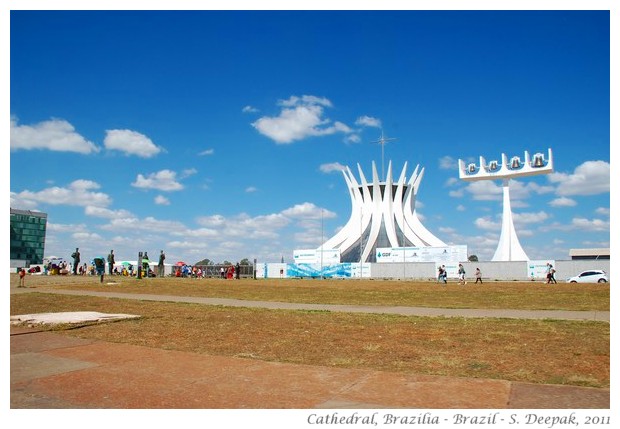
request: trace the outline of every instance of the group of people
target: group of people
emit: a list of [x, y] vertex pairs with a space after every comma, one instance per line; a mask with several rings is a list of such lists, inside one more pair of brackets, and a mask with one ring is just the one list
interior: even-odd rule
[[[207, 267], [184, 265], [175, 267], [174, 277], [195, 278], [199, 279], [213, 276], [215, 273]], [[219, 272], [220, 279], [240, 279], [241, 266], [238, 262], [236, 265], [230, 265], [227, 267], [220, 267]]]
[[[108, 275], [116, 275], [133, 276], [138, 275], [138, 271], [131, 265], [119, 267], [115, 266], [116, 262], [115, 254], [111, 249], [105, 261], [103, 257], [98, 257], [94, 258], [90, 267], [85, 263], [80, 266], [81, 258], [79, 247], [70, 255], [73, 260], [73, 274], [78, 275], [85, 275], [87, 274], [100, 276], [102, 283], [105, 271], [106, 261], [108, 268]], [[140, 253], [141, 263], [139, 261], [137, 267], [141, 269], [140, 275], [146, 277], [165, 277], [165, 254], [162, 249], [160, 252], [156, 274], [151, 270], [148, 252]], [[183, 265], [175, 267], [172, 276], [181, 277], [202, 278], [207, 276], [207, 271], [198, 266]], [[231, 265], [226, 268], [222, 267], [220, 273], [221, 278], [230, 279], [239, 279], [241, 268], [239, 262], [235, 265]]]
[[[442, 282], [446, 285], [448, 276], [446, 266], [442, 265], [438, 267], [438, 282]], [[464, 267], [460, 262], [458, 268], [458, 279], [459, 284], [463, 285], [467, 284], [466, 278], [465, 276], [466, 272]], [[475, 283], [482, 283], [482, 274], [480, 269], [476, 267], [475, 276], [476, 280]]]
[[[556, 271], [551, 263], [547, 263], [546, 274], [546, 284], [558, 284], [555, 275]], [[447, 283], [447, 270], [444, 264], [438, 267], [438, 272], [437, 281], [440, 282]], [[463, 265], [459, 263], [458, 268], [458, 279], [459, 284], [463, 285], [467, 284], [465, 276], [466, 273]], [[476, 267], [475, 274], [474, 273], [476, 279], [475, 283], [482, 283], [482, 274], [480, 269]]]
[[237, 263], [236, 266], [231, 265], [226, 269], [223, 267], [220, 268], [220, 277], [223, 279], [234, 279], [232, 278], [239, 279], [240, 277], [240, 265], [241, 264]]
[[201, 268], [196, 266], [183, 265], [181, 266], [177, 266], [175, 270], [175, 277], [194, 278], [203, 278], [205, 274]]
[[[86, 263], [80, 266], [81, 256], [79, 249], [77, 247], [70, 257], [73, 259], [73, 275], [85, 275], [87, 274], [100, 276], [100, 281], [103, 282], [105, 271], [106, 261], [107, 259], [108, 275], [134, 275], [133, 265], [128, 267], [124, 266], [120, 270], [115, 266], [116, 262], [114, 252], [114, 250], [110, 250], [105, 261], [103, 257], [97, 257], [93, 258], [93, 265], [89, 268]], [[149, 262], [148, 252], [141, 254], [141, 268], [145, 276], [149, 276], [150, 267]], [[164, 268], [165, 254], [161, 249], [158, 264], [157, 276], [163, 277], [165, 274]]]

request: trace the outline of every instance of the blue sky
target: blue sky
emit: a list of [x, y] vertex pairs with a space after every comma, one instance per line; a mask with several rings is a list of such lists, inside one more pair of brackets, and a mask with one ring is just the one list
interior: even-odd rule
[[163, 248], [169, 261], [236, 261], [245, 258], [267, 262], [292, 261], [293, 249], [316, 248], [347, 222], [352, 204], [339, 167], [360, 165], [368, 178], [373, 160], [381, 170], [380, 133], [394, 139], [385, 146], [385, 165], [391, 160], [397, 177], [407, 161], [409, 176], [417, 164], [425, 169], [416, 207], [425, 227], [447, 244], [466, 244], [470, 253], [490, 261], [497, 245], [501, 224], [501, 183], [489, 182], [468, 183], [458, 180], [457, 159], [495, 158], [554, 150], [555, 173], [510, 182], [516, 231], [530, 259], [568, 259], [569, 248], [610, 247], [610, 11], [32, 11], [10, 12], [10, 207], [48, 212], [46, 255], [68, 257], [79, 246], [85, 259], [114, 250], [118, 259], [136, 259], [138, 250], [154, 256]]

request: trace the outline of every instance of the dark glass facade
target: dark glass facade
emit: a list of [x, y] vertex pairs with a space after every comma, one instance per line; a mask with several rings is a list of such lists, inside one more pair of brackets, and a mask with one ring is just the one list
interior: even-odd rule
[[46, 213], [23, 210], [17, 210], [10, 208], [10, 256], [11, 260], [25, 260], [27, 265], [32, 264], [43, 264], [47, 219]]

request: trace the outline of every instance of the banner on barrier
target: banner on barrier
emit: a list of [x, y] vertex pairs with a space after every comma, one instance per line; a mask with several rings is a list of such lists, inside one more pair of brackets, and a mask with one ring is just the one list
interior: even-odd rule
[[361, 277], [366, 278], [371, 278], [371, 263], [340, 263], [325, 265], [300, 263], [302, 264], [268, 263], [257, 263], [255, 269], [256, 279], [267, 278], [357, 278]]
[[376, 248], [376, 259], [377, 263], [399, 262], [440, 262], [444, 263], [455, 262], [463, 262], [467, 261], [467, 245], [457, 245], [453, 246], [433, 247], [410, 247]]
[[340, 249], [302, 249], [298, 250], [294, 250], [294, 264], [316, 264], [331, 265], [340, 263]]
[[551, 265], [555, 267], [555, 260], [531, 260], [527, 262], [527, 274], [528, 278], [533, 279], [546, 279], [547, 271], [547, 263], [551, 263]]

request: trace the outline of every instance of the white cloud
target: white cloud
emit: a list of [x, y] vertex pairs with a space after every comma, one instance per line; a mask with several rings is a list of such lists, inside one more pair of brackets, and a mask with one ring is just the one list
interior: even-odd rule
[[123, 209], [117, 210], [111, 210], [103, 207], [93, 206], [86, 206], [84, 210], [86, 215], [95, 217], [111, 219], [120, 218], [124, 218], [134, 216], [128, 211]]
[[291, 221], [281, 214], [273, 214], [251, 217], [246, 214], [241, 214], [237, 216], [226, 220], [224, 229], [221, 233], [227, 237], [240, 237], [253, 239], [266, 238], [275, 238], [278, 236], [276, 231], [284, 227]]
[[250, 186], [245, 189], [246, 194], [247, 193], [253, 193], [259, 191], [257, 190], [259, 189], [254, 186]]
[[178, 191], [183, 189], [183, 185], [176, 180], [176, 172], [166, 169], [150, 174], [146, 177], [139, 173], [135, 182], [131, 184], [132, 186], [143, 189], [156, 189], [162, 191]]
[[[222, 233], [216, 229], [208, 228], [200, 228], [196, 229], [192, 229], [190, 234], [188, 235], [194, 238], [198, 237], [203, 238], [215, 238], [219, 237], [223, 234]], [[187, 237], [187, 231], [186, 231], [181, 235], [186, 235]]]
[[197, 174], [198, 171], [194, 168], [190, 168], [182, 170], [181, 174], [181, 178], [186, 178], [191, 176]]
[[321, 219], [321, 217], [326, 218], [335, 218], [336, 214], [328, 210], [320, 208], [313, 203], [305, 202], [305, 203], [296, 205], [292, 207], [281, 212], [284, 216], [292, 218], [301, 219]]
[[100, 151], [100, 148], [77, 133], [76, 134], [75, 129], [68, 121], [57, 119], [41, 122], [32, 126], [22, 125], [18, 125], [16, 119], [12, 117], [10, 123], [10, 146], [11, 150], [17, 150], [21, 149], [25, 150], [42, 149], [64, 152], [73, 152], [87, 154]]
[[[535, 234], [531, 231], [523, 228], [525, 225], [532, 224], [538, 224], [546, 220], [550, 217], [546, 212], [541, 211], [536, 213], [514, 213], [512, 214], [515, 225], [518, 227], [518, 236], [532, 236]], [[494, 220], [491, 216], [486, 216], [475, 219], [474, 223], [477, 228], [487, 231], [491, 231], [495, 232], [500, 230], [502, 225], [501, 219]]]
[[319, 247], [321, 244], [321, 231], [314, 225], [312, 229], [303, 230], [294, 234], [293, 237], [295, 243], [299, 243], [305, 247]]
[[572, 226], [576, 229], [586, 231], [608, 231], [610, 227], [610, 222], [599, 219], [591, 219], [593, 220], [582, 218], [574, 218], [572, 221]]
[[490, 201], [497, 200], [501, 199], [502, 193], [502, 188], [493, 181], [489, 180], [484, 180], [471, 183], [466, 186], [465, 190], [471, 194], [474, 200], [481, 200]]
[[[512, 207], [525, 207], [528, 205], [523, 200], [528, 199], [532, 193], [541, 194], [552, 192], [553, 188], [549, 186], [541, 186], [533, 182], [525, 182], [517, 180], [510, 180], [510, 197]], [[494, 180], [482, 180], [470, 183], [466, 186], [465, 190], [472, 195], [472, 199], [480, 201], [498, 201], [502, 199], [503, 191], [503, 187]]]
[[495, 231], [500, 229], [501, 225], [501, 223], [493, 221], [490, 217], [486, 216], [488, 217], [477, 218], [474, 223], [479, 229], [491, 231]]
[[512, 213], [513, 219], [515, 224], [525, 224], [538, 223], [542, 222], [546, 220], [550, 217], [546, 212], [541, 211], [536, 213]]
[[220, 247], [241, 238], [251, 240], [268, 239], [274, 247], [280, 237], [280, 232], [294, 221], [297, 227], [303, 230], [293, 235], [296, 241], [302, 243], [312, 243], [318, 246], [317, 237], [321, 237], [320, 218], [331, 218], [337, 216], [333, 212], [320, 208], [313, 204], [306, 202], [289, 208], [277, 213], [252, 217], [244, 213], [231, 217], [225, 217], [221, 215], [204, 216], [196, 219], [196, 223], [202, 227], [197, 230], [180, 230], [172, 234], [188, 237], [202, 236], [210, 239], [213, 246]]
[[510, 180], [510, 193], [511, 201], [528, 199], [532, 193], [540, 195], [550, 193], [554, 191], [554, 188], [551, 186], [542, 186], [532, 181]]
[[360, 117], [356, 120], [355, 124], [359, 126], [370, 127], [380, 128], [381, 126], [381, 122], [379, 119], [371, 117], [365, 115]]
[[102, 238], [99, 234], [90, 232], [77, 232], [70, 235], [75, 240], [79, 242], [98, 242], [102, 240]]
[[460, 180], [454, 177], [451, 177], [446, 180], [445, 185], [446, 187], [450, 187], [458, 185], [458, 184], [460, 181]]
[[610, 192], [610, 163], [603, 161], [587, 161], [577, 167], [572, 174], [560, 173], [552, 173], [548, 175], [549, 181], [557, 185], [556, 194], [561, 196], [586, 195], [593, 195]]
[[526, 202], [522, 200], [512, 199], [511, 197], [511, 207], [512, 209], [519, 208], [524, 208], [529, 207], [529, 204]]
[[38, 206], [38, 199], [32, 197], [31, 193], [20, 193], [10, 192], [10, 207], [13, 208], [23, 210], [36, 210]]
[[331, 101], [324, 97], [320, 97], [305, 95], [301, 97], [296, 96], [292, 96], [287, 100], [279, 100], [278, 105], [286, 107], [289, 107], [301, 105], [319, 105], [327, 107], [332, 107]]
[[82, 224], [78, 225], [70, 224], [60, 224], [49, 222], [47, 224], [46, 232], [50, 231], [58, 233], [67, 233], [74, 232], [77, 230], [85, 230], [87, 229], [86, 225]]
[[144, 158], [149, 158], [158, 154], [161, 152], [161, 148], [157, 147], [149, 138], [142, 134], [131, 130], [107, 130], [105, 139], [104, 140], [104, 146], [109, 150], [117, 150], [123, 152], [128, 155], [135, 155]]
[[217, 227], [223, 227], [226, 223], [226, 218], [221, 215], [213, 215], [200, 217], [195, 221], [200, 225], [214, 228]]
[[361, 137], [357, 134], [351, 133], [346, 136], [345, 139], [344, 139], [346, 143], [351, 143], [355, 144], [361, 142]]
[[211, 148], [212, 149], [207, 149], [198, 153], [199, 156], [208, 156], [213, 155], [215, 151]]
[[595, 212], [598, 214], [606, 215], [609, 216], [610, 214], [610, 208], [600, 207], [595, 210]]
[[163, 231], [178, 231], [185, 230], [185, 227], [182, 223], [175, 221], [158, 220], [150, 216], [143, 219], [140, 219], [136, 217], [130, 217], [113, 219], [111, 222], [106, 225], [102, 226], [102, 229], [117, 231], [124, 230], [145, 231], [159, 234]]
[[341, 164], [337, 162], [333, 162], [335, 163], [331, 163], [321, 164], [319, 168], [321, 172], [326, 173], [330, 173], [336, 171], [340, 172], [346, 169], [346, 167]]
[[577, 205], [576, 201], [572, 199], [565, 197], [560, 197], [555, 199], [548, 203], [553, 207], [572, 207]]
[[448, 170], [457, 169], [457, 161], [453, 158], [450, 156], [444, 156], [439, 159], [439, 168], [444, 170]]
[[609, 241], [604, 241], [606, 240], [600, 241], [596, 241], [584, 240], [582, 243], [583, 246], [589, 248], [603, 248], [610, 247], [610, 245]]
[[47, 188], [36, 192], [26, 190], [18, 193], [11, 192], [10, 197], [11, 203], [11, 207], [22, 208], [29, 208], [36, 207], [38, 203], [44, 203], [54, 205], [86, 206], [105, 207], [109, 205], [112, 200], [107, 194], [99, 192], [93, 192], [92, 189], [99, 189], [99, 184], [86, 180], [76, 180], [64, 188], [56, 186]]
[[157, 195], [154, 199], [155, 204], [160, 205], [170, 205], [170, 203], [169, 199], [162, 195]]
[[[250, 217], [246, 215], [243, 215], [233, 218], [233, 223], [239, 227], [247, 228], [248, 232], [253, 232], [252, 230], [256, 229], [256, 233], [260, 233], [261, 230], [268, 231], [273, 228], [282, 228], [290, 223], [289, 219], [288, 219], [280, 213], [272, 213], [274, 214], [263, 215], [254, 217]], [[248, 234], [246, 233], [240, 234], [242, 235]]]
[[252, 106], [248, 105], [246, 105], [246, 106], [242, 108], [242, 112], [245, 113], [254, 113], [259, 112], [259, 109], [256, 108]]
[[167, 243], [168, 247], [172, 248], [183, 249], [197, 249], [195, 248], [206, 249], [208, 246], [207, 242], [188, 241], [171, 241]]
[[280, 101], [279, 105], [283, 107], [278, 117], [271, 117], [265, 116], [252, 123], [252, 126], [262, 134], [281, 144], [286, 144], [312, 136], [323, 136], [338, 133], [352, 133], [351, 129], [343, 123], [337, 121], [332, 124], [330, 119], [323, 118], [324, 107], [331, 107], [331, 102], [325, 98], [321, 98], [313, 96], [305, 96], [301, 97], [292, 96], [288, 100]]

